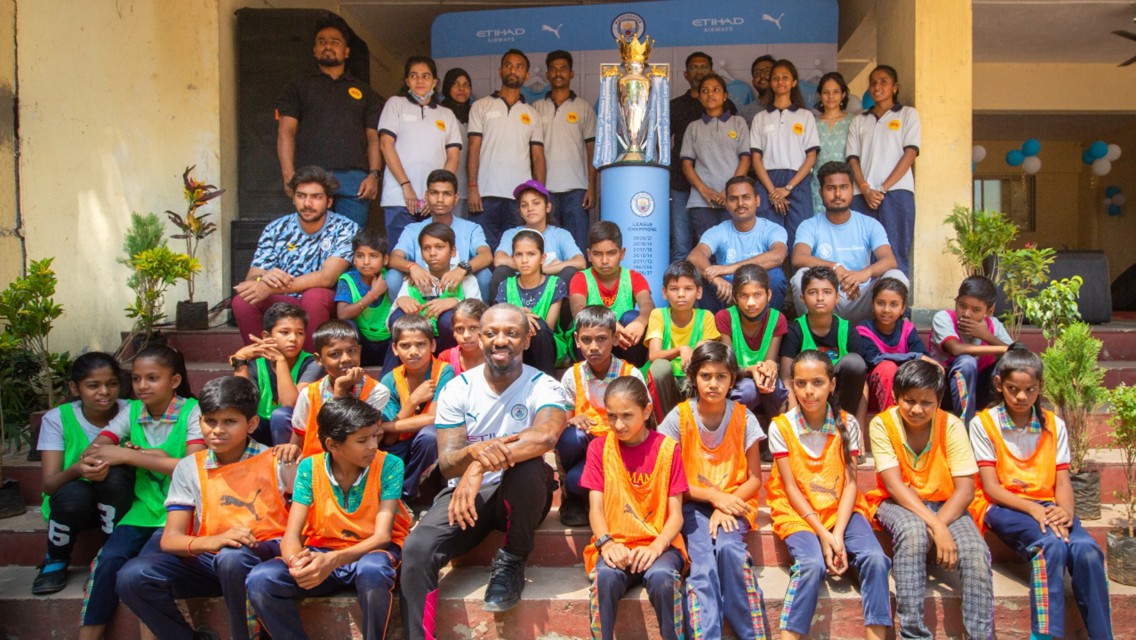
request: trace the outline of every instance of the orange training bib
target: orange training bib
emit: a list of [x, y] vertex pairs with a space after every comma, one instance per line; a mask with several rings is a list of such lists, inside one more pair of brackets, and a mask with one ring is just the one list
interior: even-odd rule
[[[347, 512], [335, 498], [334, 489], [329, 478], [325, 461], [326, 453], [319, 453], [312, 457], [312, 487], [313, 503], [310, 508], [303, 533], [306, 546], [333, 549], [347, 548], [373, 535], [380, 504], [382, 466], [387, 453], [379, 451], [371, 464], [363, 491], [363, 500], [354, 512]], [[404, 504], [399, 500], [391, 532], [391, 543], [401, 547], [410, 527], [410, 516]]]
[[[320, 391], [320, 381], [309, 385], [306, 389], [309, 401], [309, 408], [302, 446], [302, 457], [305, 458], [325, 451], [319, 439], [317, 418], [319, 411], [322, 407], [323, 401]], [[366, 400], [374, 389], [377, 383], [372, 377], [365, 376], [359, 399]]]
[[201, 491], [202, 502], [196, 536], [217, 535], [233, 527], [240, 526], [250, 528], [258, 542], [282, 537], [286, 528], [288, 513], [277, 486], [276, 459], [268, 450], [245, 460], [211, 469], [204, 468], [208, 451], [194, 453]]
[[[897, 420], [897, 410], [893, 408], [880, 414], [891, 444], [897, 456], [900, 471], [904, 484], [912, 488], [923, 501], [943, 502], [949, 499], [953, 492], [954, 484], [947, 457], [946, 445], [947, 413], [938, 409], [933, 423], [930, 445], [919, 461], [918, 467], [900, 435], [901, 425]], [[872, 520], [881, 503], [890, 497], [881, 475], [877, 472], [877, 487], [865, 495]]]
[[[1043, 410], [1043, 430], [1033, 454], [1025, 459], [1018, 458], [1011, 453], [1006, 445], [992, 411], [988, 409], [978, 413], [982, 425], [994, 447], [996, 457], [995, 470], [1001, 486], [1011, 493], [1031, 501], [1055, 501], [1056, 471], [1056, 429], [1052, 412]], [[968, 509], [981, 531], [985, 531], [984, 518], [991, 503], [982, 490], [981, 476], [976, 485], [975, 498]]]
[[[678, 405], [682, 458], [689, 485], [731, 493], [747, 481], [749, 474], [745, 449], [746, 410], [744, 406], [735, 402], [726, 424], [718, 428], [726, 429], [717, 448], [708, 448], [703, 442], [689, 401], [684, 401]], [[755, 529], [758, 510], [758, 500], [756, 492], [746, 503], [749, 510], [746, 517], [751, 530]]]

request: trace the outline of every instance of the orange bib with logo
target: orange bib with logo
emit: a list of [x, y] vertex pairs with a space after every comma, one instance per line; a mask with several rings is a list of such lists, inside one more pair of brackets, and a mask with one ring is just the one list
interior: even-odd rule
[[[323, 401], [320, 389], [322, 380], [305, 387], [309, 402], [309, 408], [302, 446], [302, 459], [325, 451], [320, 441], [317, 418], [319, 411], [322, 407]], [[374, 379], [368, 376], [364, 376], [364, 380], [359, 399], [366, 401], [374, 389], [377, 383]]]
[[[946, 447], [946, 434], [948, 414], [940, 409], [934, 419], [929, 447], [917, 463], [905, 444], [900, 432], [903, 428], [897, 418], [897, 411], [893, 408], [879, 414], [886, 429], [891, 446], [896, 453], [900, 472], [904, 484], [913, 489], [922, 501], [944, 502], [953, 494], [954, 482], [948, 462]], [[877, 472], [877, 487], [864, 495], [873, 519], [880, 504], [890, 497], [881, 475]]]
[[[584, 415], [590, 418], [594, 423], [589, 429], [589, 434], [596, 437], [603, 436], [611, 431], [607, 421], [606, 409], [593, 406], [587, 397], [587, 387], [583, 380], [582, 367], [589, 366], [587, 362], [580, 362], [573, 365], [573, 372], [575, 384], [575, 415]], [[628, 376], [632, 374], [633, 366], [624, 361], [620, 368], [619, 376]]]
[[[411, 391], [407, 379], [404, 365], [399, 365], [392, 372], [393, 377], [401, 406], [405, 407], [409, 402]], [[448, 364], [436, 358], [432, 358], [431, 368], [429, 378], [437, 385], [443, 370], [443, 368]], [[404, 432], [399, 435], [399, 440], [405, 440], [413, 438], [417, 432]], [[424, 404], [421, 411], [423, 414], [428, 412], [432, 405], [432, 398]]]
[[[603, 448], [603, 470], [604, 482], [603, 501], [604, 515], [612, 540], [632, 549], [650, 544], [657, 538], [665, 523], [667, 516], [668, 488], [670, 484], [670, 475], [677, 443], [669, 438], [664, 438], [653, 468], [649, 476], [636, 483], [622, 460], [619, 440], [610, 432], [606, 437]], [[591, 575], [600, 559], [593, 534], [591, 541], [583, 552], [586, 574]], [[676, 537], [670, 544], [687, 557], [681, 535]]]
[[235, 527], [246, 527], [252, 530], [257, 541], [264, 541], [282, 537], [286, 528], [288, 513], [277, 486], [276, 459], [268, 450], [245, 460], [211, 469], [204, 468], [208, 451], [203, 450], [194, 454], [201, 490], [202, 502], [196, 536], [216, 535]]
[[[306, 546], [333, 549], [348, 548], [373, 535], [381, 501], [381, 478], [383, 463], [387, 454], [379, 450], [370, 466], [365, 484], [361, 503], [355, 511], [349, 512], [336, 501], [333, 485], [329, 479], [325, 459], [327, 453], [318, 453], [312, 457], [312, 489], [313, 503], [310, 507], [303, 532]], [[405, 505], [399, 500], [391, 531], [391, 543], [401, 547], [410, 527], [411, 520]]]
[[[830, 530], [836, 525], [839, 502], [847, 480], [847, 471], [840, 435], [829, 435], [820, 456], [815, 459], [801, 443], [791, 423], [784, 414], [774, 419], [784, 438], [788, 451], [788, 458], [795, 483], [817, 513], [825, 528]], [[767, 503], [770, 509], [775, 533], [781, 540], [797, 532], [813, 532], [812, 528], [790, 503], [776, 459], [770, 477], [766, 484]], [[854, 510], [867, 517], [868, 508], [863, 496], [858, 490]], [[849, 416], [842, 411], [842, 420], [847, 421]]]
[[[721, 429], [725, 429], [720, 443], [714, 448], [708, 448], [702, 440], [689, 400], [678, 404], [682, 458], [689, 485], [732, 493], [748, 480], [749, 474], [745, 450], [746, 410], [742, 404], [734, 402], [732, 411]], [[745, 516], [751, 530], [756, 529], [756, 518], [758, 511], [758, 499], [756, 494], [745, 502], [750, 511]]]
[[[994, 447], [996, 459], [995, 470], [1002, 488], [1017, 496], [1034, 502], [1055, 501], [1056, 471], [1056, 429], [1052, 412], [1043, 410], [1043, 428], [1034, 451], [1028, 458], [1020, 459], [1010, 452], [1002, 436], [1002, 430], [991, 410], [984, 410], [978, 414], [981, 424]], [[975, 498], [968, 509], [981, 531], [985, 531], [984, 518], [991, 503], [983, 491], [981, 477], [976, 486]]]

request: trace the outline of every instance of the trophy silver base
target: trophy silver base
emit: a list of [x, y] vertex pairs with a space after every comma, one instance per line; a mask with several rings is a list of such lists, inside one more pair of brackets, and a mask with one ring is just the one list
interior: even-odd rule
[[618, 156], [617, 155], [616, 163], [629, 162], [639, 162], [641, 163], [646, 161], [646, 157], [644, 153], [636, 151], [626, 152]]

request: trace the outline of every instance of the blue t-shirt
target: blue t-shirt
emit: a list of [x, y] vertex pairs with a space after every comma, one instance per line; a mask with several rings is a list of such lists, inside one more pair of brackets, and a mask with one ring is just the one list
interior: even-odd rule
[[[355, 300], [347, 283], [342, 280], [338, 280], [334, 302], [341, 302], [352, 304]], [[352, 267], [345, 275], [353, 280], [360, 294], [364, 295], [370, 290], [371, 286], [363, 281], [362, 277], [358, 270]], [[386, 294], [370, 304], [372, 308], [380, 306], [383, 302], [386, 296]]]
[[[546, 264], [555, 260], [564, 261], [583, 254], [571, 234], [566, 229], [549, 225], [542, 234], [544, 239], [546, 258]], [[500, 243], [496, 250], [512, 255], [512, 244], [514, 236], [526, 227], [520, 226], [506, 230], [502, 235]]]
[[824, 213], [819, 213], [801, 223], [797, 231], [795, 243], [809, 245], [813, 257], [842, 264], [846, 269], [854, 271], [863, 269], [871, 265], [873, 252], [881, 246], [890, 245], [885, 231], [879, 222], [853, 210], [848, 221], [839, 225], [832, 224]]
[[[382, 410], [382, 416], [384, 421], [393, 421], [401, 409], [401, 400], [394, 379], [393, 372], [388, 372], [381, 378], [381, 384], [388, 389], [390, 393], [390, 397], [387, 403]], [[442, 389], [455, 375], [453, 367], [446, 365], [442, 369], [433, 397], [433, 402], [436, 402]], [[409, 391], [413, 392], [413, 388]]]
[[[479, 224], [454, 216], [450, 225], [455, 234], [457, 250], [454, 257], [451, 261], [451, 267], [456, 267], [458, 262], [470, 260], [475, 257], [479, 248], [483, 246], [488, 246], [484, 232]], [[418, 238], [421, 232], [433, 219], [427, 219], [407, 225], [402, 232], [399, 238], [394, 250], [402, 251], [408, 261], [414, 262], [425, 268], [426, 264], [421, 257]]]
[[[401, 498], [404, 478], [404, 462], [395, 455], [387, 455], [383, 462], [380, 480], [380, 500], [397, 499]], [[346, 489], [335, 486], [334, 477], [330, 471], [331, 457], [325, 457], [325, 465], [328, 476], [332, 481], [334, 496], [339, 506], [350, 512], [357, 510], [362, 502], [369, 469], [365, 469], [353, 486]], [[314, 501], [312, 486], [313, 463], [314, 457], [308, 457], [298, 463], [293, 489], [293, 502], [310, 507]]]
[[328, 211], [323, 227], [313, 234], [305, 233], [299, 223], [298, 214], [294, 213], [278, 218], [267, 225], [260, 237], [251, 265], [252, 267], [267, 270], [278, 268], [295, 277], [318, 271], [329, 257], [338, 257], [350, 263], [352, 258], [351, 240], [358, 231], [358, 225], [350, 219]]
[[[751, 230], [743, 233], [736, 229], [732, 220], [724, 221], [706, 231], [701, 237], [700, 244], [706, 245], [711, 252], [717, 265], [730, 265], [769, 251], [775, 243], [787, 244], [787, 233], [784, 227], [759, 217]], [[732, 281], [732, 276], [726, 276], [728, 280]]]

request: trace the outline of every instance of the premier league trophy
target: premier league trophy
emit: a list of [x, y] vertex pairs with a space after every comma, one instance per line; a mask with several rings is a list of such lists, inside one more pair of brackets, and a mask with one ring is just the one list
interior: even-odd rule
[[617, 38], [622, 64], [601, 64], [601, 88], [599, 102], [594, 165], [600, 172], [601, 194], [601, 219], [616, 222], [621, 228], [627, 253], [626, 267], [641, 272], [650, 284], [656, 304], [662, 304], [662, 275], [668, 265], [670, 236], [669, 187], [670, 142], [669, 101], [669, 65], [647, 65], [653, 42], [646, 35], [641, 43], [638, 37]]

